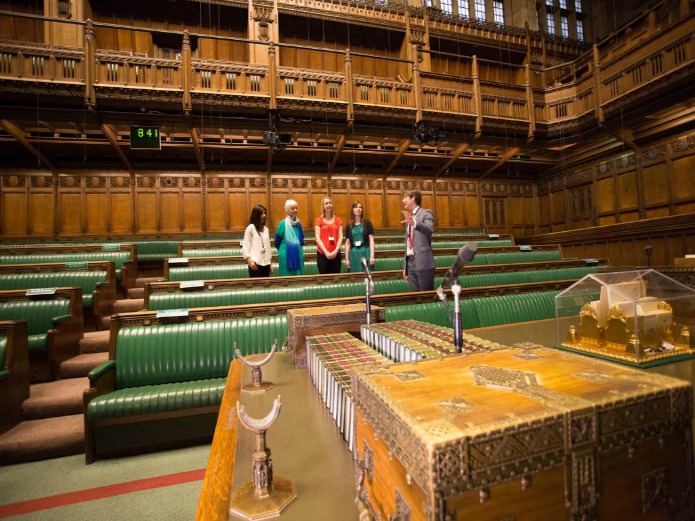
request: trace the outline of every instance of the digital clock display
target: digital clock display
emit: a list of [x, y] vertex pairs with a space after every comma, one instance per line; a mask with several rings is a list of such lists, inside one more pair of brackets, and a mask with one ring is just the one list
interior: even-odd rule
[[161, 136], [159, 127], [131, 126], [130, 135], [131, 149], [161, 149]]

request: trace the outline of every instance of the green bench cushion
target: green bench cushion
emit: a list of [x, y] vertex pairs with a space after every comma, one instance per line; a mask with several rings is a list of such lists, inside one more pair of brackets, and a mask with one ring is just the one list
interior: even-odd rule
[[135, 416], [150, 414], [180, 411], [189, 409], [218, 406], [221, 402], [227, 378], [211, 378], [211, 379], [151, 385], [120, 389], [93, 399], [88, 404], [86, 413], [89, 420], [97, 420]]
[[69, 300], [39, 300], [37, 301], [20, 301], [0, 303], [0, 320], [15, 320], [26, 319], [28, 326], [28, 348], [29, 352], [45, 352], [47, 348], [46, 344], [47, 336], [47, 332], [54, 327], [53, 319], [59, 317], [64, 316], [69, 313]]
[[28, 337], [28, 351], [31, 353], [36, 353], [45, 352], [47, 349], [46, 341], [47, 339], [47, 335], [45, 332], [44, 334], [30, 335]]
[[176, 257], [178, 253], [178, 240], [148, 240], [146, 241], [127, 241], [136, 245], [138, 261], [161, 261], [170, 257]]
[[276, 337], [280, 345], [286, 338], [286, 318], [282, 316], [232, 320], [124, 328], [118, 332], [116, 352], [115, 389], [120, 389], [139, 386], [191, 381], [225, 377], [234, 354], [235, 341], [242, 355], [269, 352]]
[[129, 251], [107, 251], [105, 252], [93, 252], [62, 254], [38, 255], [0, 255], [0, 264], [25, 264], [46, 263], [65, 262], [88, 261], [114, 261], [116, 276], [120, 281], [123, 265], [131, 261]]
[[66, 299], [54, 300], [18, 301], [0, 303], [0, 320], [17, 320], [26, 319], [28, 324], [28, 335], [44, 335], [49, 330], [53, 328], [53, 318], [60, 317], [69, 314], [69, 308], [70, 302]]
[[102, 271], [64, 271], [62, 272], [40, 273], [22, 273], [16, 274], [0, 275], [0, 290], [10, 290], [55, 287], [81, 287], [83, 291], [83, 305], [86, 307], [91, 307], [92, 303], [93, 292], [97, 289], [97, 285], [102, 282], [107, 282], [106, 272]]
[[[460, 300], [461, 309], [462, 327], [466, 329], [553, 318], [555, 314], [554, 298], [561, 291], [540, 292], [465, 299]], [[453, 323], [449, 321], [449, 312], [453, 321], [453, 299], [449, 299], [450, 312], [440, 302], [399, 306], [389, 306], [385, 308], [386, 322], [411, 319], [448, 327], [453, 327]]]

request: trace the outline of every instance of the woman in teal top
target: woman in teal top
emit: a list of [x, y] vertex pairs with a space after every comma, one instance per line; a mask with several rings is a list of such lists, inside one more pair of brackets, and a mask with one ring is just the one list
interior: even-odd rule
[[361, 258], [363, 257], [369, 262], [370, 270], [374, 269], [375, 258], [374, 253], [375, 249], [374, 242], [374, 230], [371, 223], [364, 215], [363, 205], [359, 200], [352, 204], [351, 218], [346, 230], [345, 239], [345, 265], [349, 272], [360, 272], [364, 270], [361, 264]]
[[297, 216], [298, 210], [297, 202], [292, 199], [288, 199], [285, 203], [286, 218], [278, 224], [274, 240], [274, 243], [278, 251], [278, 256], [280, 276], [295, 275], [304, 275], [304, 256], [302, 246], [304, 243], [304, 236], [302, 226]]

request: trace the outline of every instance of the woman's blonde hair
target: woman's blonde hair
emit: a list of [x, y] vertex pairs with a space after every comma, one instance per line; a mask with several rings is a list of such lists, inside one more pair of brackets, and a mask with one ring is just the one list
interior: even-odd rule
[[[329, 202], [333, 203], [332, 198], [328, 196], [326, 196], [322, 198], [321, 206], [322, 204], [322, 214], [325, 219], [325, 213], [324, 204], [326, 200], [331, 201]], [[332, 212], [333, 216], [335, 213], [333, 210]]]

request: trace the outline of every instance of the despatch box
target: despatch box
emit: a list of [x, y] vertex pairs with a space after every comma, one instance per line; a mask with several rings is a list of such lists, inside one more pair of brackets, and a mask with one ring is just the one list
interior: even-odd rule
[[687, 382], [559, 350], [538, 347], [450, 357], [355, 371], [351, 382], [355, 409], [355, 449], [359, 503], [366, 518], [407, 520], [434, 520], [555, 521], [695, 519], [693, 479], [692, 390]]

